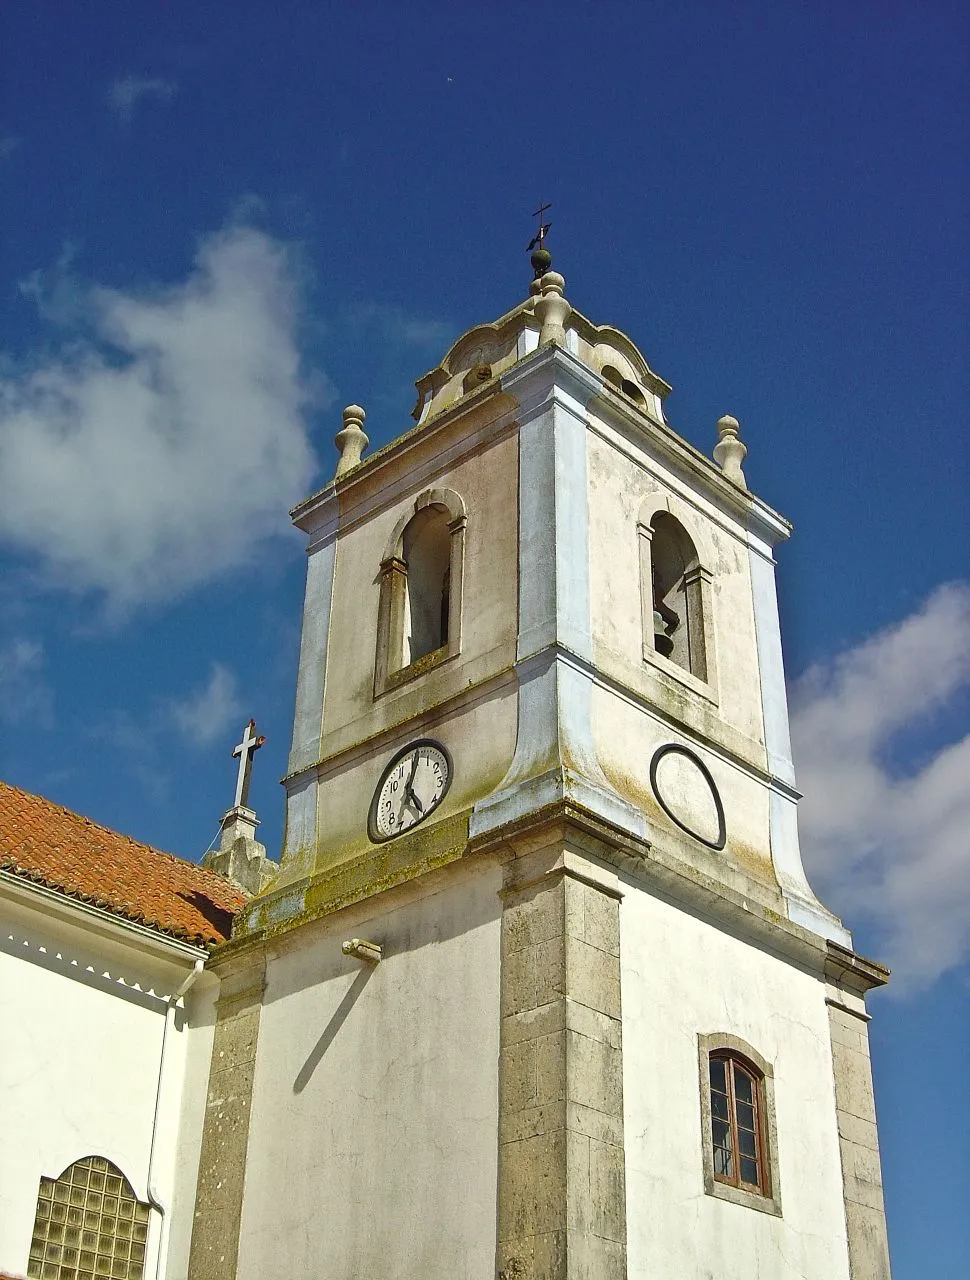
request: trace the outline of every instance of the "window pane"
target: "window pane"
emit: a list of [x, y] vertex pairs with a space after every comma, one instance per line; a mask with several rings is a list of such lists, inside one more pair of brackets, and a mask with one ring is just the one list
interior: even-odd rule
[[737, 1106], [737, 1121], [739, 1126], [753, 1132], [755, 1128], [754, 1117], [754, 1108], [749, 1104], [738, 1101]]
[[727, 1121], [729, 1115], [728, 1106], [728, 1100], [726, 1096], [712, 1091], [711, 1100], [713, 1117]]
[[715, 1146], [713, 1154], [714, 1156], [714, 1170], [716, 1175], [730, 1178], [734, 1177], [733, 1156], [731, 1152], [720, 1147]]
[[732, 1146], [730, 1128], [728, 1121], [712, 1120], [713, 1140], [714, 1145], [723, 1147], [730, 1150]]
[[735, 1064], [734, 1071], [735, 1094], [739, 1102], [744, 1102], [749, 1104], [753, 1103], [752, 1082], [751, 1078], [742, 1068]]
[[725, 1072], [725, 1063], [722, 1059], [710, 1058], [710, 1081], [712, 1090], [716, 1090], [723, 1094], [727, 1094], [727, 1088]]
[[758, 1186], [759, 1182], [757, 1166], [757, 1162], [753, 1159], [742, 1157], [740, 1161], [741, 1175], [741, 1182], [753, 1186]]
[[756, 1158], [756, 1142], [754, 1133], [741, 1129], [738, 1135], [739, 1148], [741, 1156], [747, 1156], [752, 1158]]

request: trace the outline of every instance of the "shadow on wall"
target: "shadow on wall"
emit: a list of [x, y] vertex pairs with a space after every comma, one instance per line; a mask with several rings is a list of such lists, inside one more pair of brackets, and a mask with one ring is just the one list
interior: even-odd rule
[[293, 1083], [293, 1093], [298, 1095], [304, 1090], [327, 1050], [345, 1021], [374, 971], [375, 966], [365, 965], [360, 970], [338, 1006]]

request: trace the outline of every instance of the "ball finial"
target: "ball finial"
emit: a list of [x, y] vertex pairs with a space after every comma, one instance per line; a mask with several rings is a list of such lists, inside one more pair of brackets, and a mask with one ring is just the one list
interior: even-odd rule
[[534, 277], [537, 281], [550, 270], [552, 263], [552, 254], [543, 246], [539, 246], [531, 254], [530, 261], [534, 271]]
[[340, 453], [334, 478], [338, 479], [346, 472], [360, 463], [362, 453], [369, 441], [362, 428], [366, 415], [364, 409], [356, 404], [351, 404], [342, 411], [343, 428], [335, 435], [335, 443]]
[[747, 448], [739, 437], [740, 425], [737, 419], [730, 415], [724, 415], [717, 421], [718, 441], [713, 450], [713, 455], [726, 478], [743, 488], [747, 487], [741, 464], [747, 453]]

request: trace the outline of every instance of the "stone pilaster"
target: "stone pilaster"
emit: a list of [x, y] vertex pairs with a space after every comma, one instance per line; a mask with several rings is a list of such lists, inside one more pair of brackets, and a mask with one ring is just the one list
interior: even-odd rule
[[508, 869], [502, 928], [502, 1019], [500, 1069], [498, 1273], [502, 1280], [623, 1280], [626, 1275], [626, 1246], [618, 896], [560, 866], [528, 885], [517, 884], [514, 863]]
[[891, 1274], [868, 1036], [868, 1017], [864, 1002], [864, 990], [883, 983], [889, 975], [884, 969], [830, 942], [827, 966], [829, 1017], [850, 1268], [851, 1280], [890, 1280]]
[[217, 1009], [200, 1160], [188, 1276], [189, 1280], [235, 1280], [261, 1001], [265, 985], [265, 957], [261, 954], [246, 958], [246, 966], [224, 974]]

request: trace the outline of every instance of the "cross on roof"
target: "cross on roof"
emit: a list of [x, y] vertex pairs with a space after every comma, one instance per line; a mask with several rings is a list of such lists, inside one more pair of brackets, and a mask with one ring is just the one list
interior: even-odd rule
[[239, 757], [239, 766], [233, 807], [247, 806], [253, 756], [255, 751], [264, 745], [266, 737], [255, 735], [255, 720], [251, 719], [244, 729], [242, 739], [232, 750], [232, 757]]

